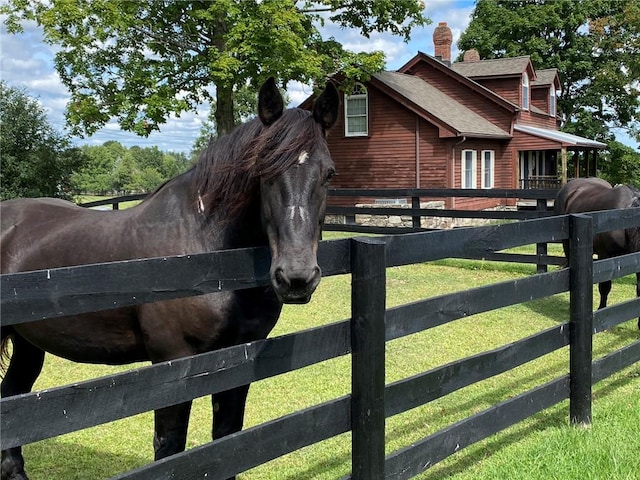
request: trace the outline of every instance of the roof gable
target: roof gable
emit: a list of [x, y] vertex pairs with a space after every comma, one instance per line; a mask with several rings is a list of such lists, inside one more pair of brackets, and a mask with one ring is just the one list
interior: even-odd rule
[[376, 81], [394, 92], [400, 96], [399, 102], [406, 100], [416, 109], [423, 112], [423, 116], [433, 123], [439, 124], [453, 131], [457, 135], [463, 135], [477, 137], [511, 138], [510, 134], [479, 115], [473, 111], [420, 78], [407, 74], [395, 72], [381, 72], [374, 75], [371, 82], [376, 85]]
[[531, 86], [534, 87], [546, 86], [548, 87], [553, 86], [557, 89], [560, 89], [560, 83], [557, 68], [551, 68], [549, 69], [536, 70], [536, 80], [531, 82]]
[[422, 62], [427, 64], [443, 72], [465, 86], [481, 94], [495, 103], [511, 112], [517, 111], [518, 107], [486, 87], [458, 72], [449, 66], [444, 64], [439, 60], [429, 55], [419, 51], [415, 56], [396, 72], [410, 75], [415, 66]]

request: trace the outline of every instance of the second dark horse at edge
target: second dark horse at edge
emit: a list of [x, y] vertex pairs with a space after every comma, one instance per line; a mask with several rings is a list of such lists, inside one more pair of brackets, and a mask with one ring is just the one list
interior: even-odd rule
[[[560, 214], [585, 212], [640, 207], [640, 191], [632, 186], [624, 185], [618, 185], [614, 187], [606, 181], [598, 178], [577, 178], [571, 180], [561, 188], [556, 197], [554, 207], [555, 213]], [[640, 251], [640, 226], [627, 229], [600, 233], [595, 236], [593, 246], [593, 253], [597, 255], [599, 260]], [[607, 299], [613, 283], [609, 280], [599, 284], [600, 301], [598, 309], [603, 308], [607, 306]], [[636, 276], [636, 294], [640, 298], [640, 271]], [[570, 254], [567, 241], [563, 245], [567, 260]], [[638, 318], [638, 327], [640, 330], [640, 318]]]

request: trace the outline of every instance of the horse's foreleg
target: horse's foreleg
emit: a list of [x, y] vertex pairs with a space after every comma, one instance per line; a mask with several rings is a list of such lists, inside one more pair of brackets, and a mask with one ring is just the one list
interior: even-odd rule
[[155, 428], [154, 441], [155, 461], [185, 450], [189, 418], [192, 401], [156, 410], [154, 413], [155, 417]]
[[[18, 335], [13, 334], [13, 350], [9, 366], [1, 384], [1, 394], [3, 398], [11, 396], [30, 392], [42, 369], [44, 361], [44, 351], [34, 346]], [[24, 468], [24, 461], [20, 447], [15, 447], [2, 451], [0, 468], [2, 480], [28, 480]]]
[[[218, 393], [212, 396], [213, 416], [212, 438], [217, 439], [236, 432], [242, 430], [246, 399], [248, 393], [249, 385], [245, 385], [234, 389]], [[226, 480], [235, 480], [235, 475]]]
[[602, 308], [606, 307], [607, 303], [608, 296], [611, 290], [612, 286], [612, 282], [613, 281], [609, 280], [598, 284], [598, 287], [600, 295], [600, 303], [598, 309], [602, 309]]
[[213, 414], [213, 424], [212, 435], [213, 439], [217, 439], [238, 431], [242, 430], [246, 399], [249, 387], [247, 384], [230, 390], [218, 393], [212, 396]]

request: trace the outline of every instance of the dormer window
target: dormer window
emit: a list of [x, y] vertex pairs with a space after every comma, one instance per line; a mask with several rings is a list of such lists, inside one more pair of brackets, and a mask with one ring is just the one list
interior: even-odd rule
[[549, 112], [550, 116], [555, 117], [556, 115], [556, 94], [553, 85], [550, 89], [549, 96]]
[[345, 136], [368, 136], [368, 97], [366, 87], [360, 83], [356, 83], [350, 95], [345, 94]]
[[526, 72], [524, 72], [522, 78], [522, 107], [525, 111], [529, 109], [529, 78]]

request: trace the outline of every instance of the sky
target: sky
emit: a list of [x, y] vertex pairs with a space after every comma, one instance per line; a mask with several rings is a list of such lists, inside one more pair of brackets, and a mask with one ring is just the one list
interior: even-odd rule
[[[54, 67], [55, 48], [43, 42], [42, 29], [33, 22], [24, 23], [24, 33], [18, 35], [8, 34], [4, 25], [0, 25], [0, 78], [10, 86], [24, 88], [27, 94], [40, 102], [47, 113], [49, 122], [57, 131], [65, 133], [64, 111], [69, 97], [69, 92], [59, 79]], [[409, 60], [419, 51], [433, 55], [433, 29], [442, 21], [447, 22], [453, 33], [452, 60], [458, 56], [457, 41], [469, 23], [474, 4], [472, 0], [426, 0], [425, 15], [433, 21], [430, 25], [414, 30], [408, 43], [404, 43], [400, 38], [384, 33], [374, 34], [368, 39], [362, 36], [355, 30], [345, 30], [333, 25], [326, 25], [322, 31], [325, 38], [332, 35], [347, 49], [355, 52], [381, 50], [386, 53], [387, 69], [392, 70], [397, 69]], [[142, 147], [155, 146], [164, 151], [190, 152], [194, 142], [199, 135], [203, 123], [207, 120], [210, 109], [209, 104], [202, 104], [196, 112], [184, 113], [179, 117], [172, 116], [167, 123], [161, 126], [161, 130], [145, 137], [121, 130], [114, 119], [90, 137], [72, 139], [76, 145], [100, 145], [113, 139], [128, 147], [138, 145]], [[311, 87], [293, 81], [286, 87], [291, 102], [290, 106], [296, 106], [311, 94]], [[618, 140], [637, 149], [639, 145], [624, 134], [617, 134]]]

